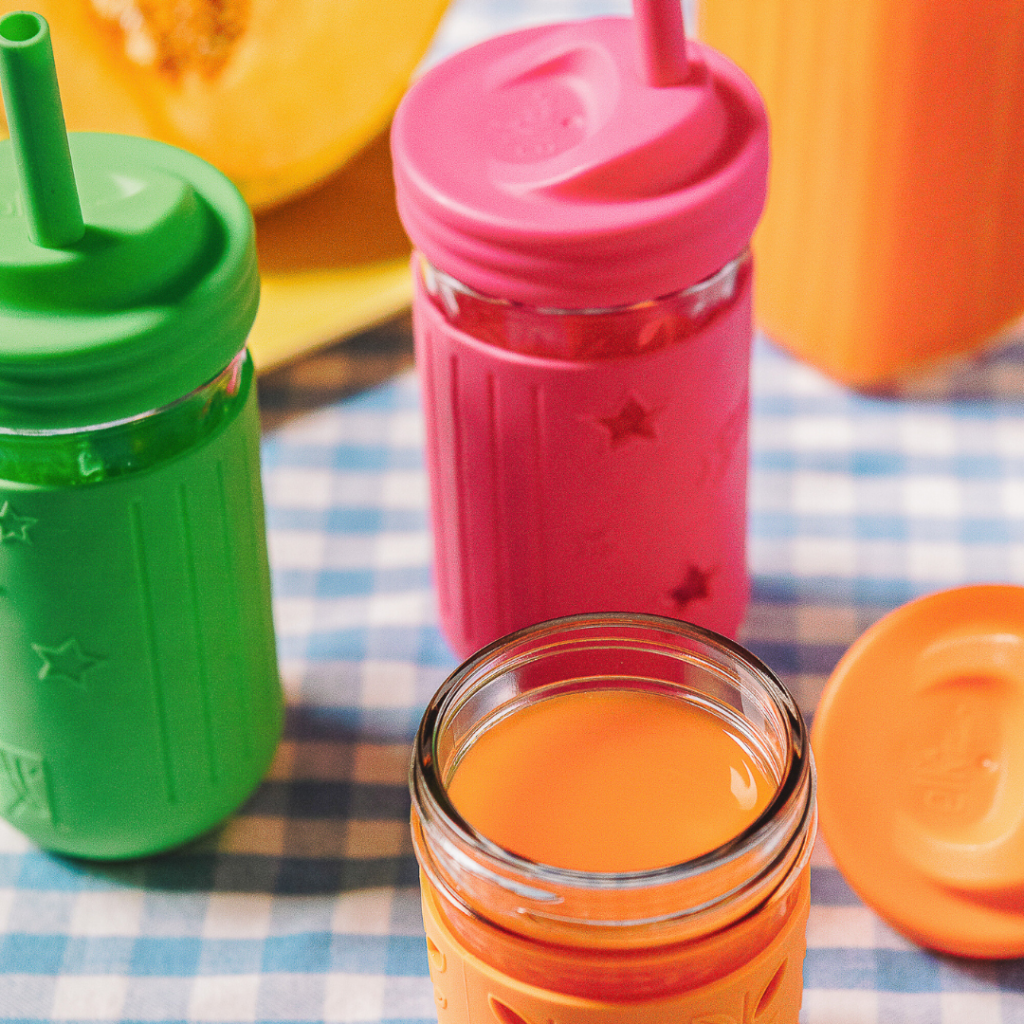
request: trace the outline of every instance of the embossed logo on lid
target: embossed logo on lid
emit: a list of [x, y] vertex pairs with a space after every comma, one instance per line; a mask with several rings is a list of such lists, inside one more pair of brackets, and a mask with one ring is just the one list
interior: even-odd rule
[[940, 592], [915, 600], [882, 618], [851, 647], [827, 682], [811, 736], [819, 773], [818, 801], [821, 829], [837, 864], [853, 889], [895, 928], [921, 944], [959, 955], [997, 957], [1024, 956], [1024, 685], [1024, 587], [981, 584]]
[[[763, 104], [749, 80], [725, 57], [699, 42], [683, 39], [672, 52], [684, 56], [674, 73], [660, 78], [643, 52], [643, 18], [598, 18], [529, 29], [485, 41], [435, 66], [410, 89], [396, 115], [392, 136], [399, 213], [412, 241], [433, 265], [482, 293], [548, 308], [607, 308], [678, 292], [715, 273], [746, 248], [765, 201], [768, 160], [768, 126]], [[668, 2], [656, 5], [657, 13], [673, 10]]]

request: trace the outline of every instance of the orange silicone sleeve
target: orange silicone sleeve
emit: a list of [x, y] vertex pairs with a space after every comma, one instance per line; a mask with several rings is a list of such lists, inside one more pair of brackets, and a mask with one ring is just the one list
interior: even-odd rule
[[495, 970], [461, 945], [441, 915], [436, 897], [428, 881], [421, 878], [422, 905], [429, 960], [439, 1024], [751, 1024], [755, 1021], [776, 1024], [797, 1024], [802, 995], [802, 966], [806, 945], [805, 932], [810, 900], [806, 868], [797, 905], [781, 930], [767, 946], [755, 951], [745, 965], [710, 984], [666, 997], [636, 1002], [601, 1001], [562, 994], [521, 982]]
[[858, 387], [882, 383], [987, 343], [1024, 313], [1024, 7], [1019, 0], [992, 0], [983, 4], [922, 0], [700, 0], [700, 35], [735, 61], [751, 76], [765, 98], [772, 130], [772, 165], [767, 208], [755, 237], [757, 322], [774, 340], [841, 381]]

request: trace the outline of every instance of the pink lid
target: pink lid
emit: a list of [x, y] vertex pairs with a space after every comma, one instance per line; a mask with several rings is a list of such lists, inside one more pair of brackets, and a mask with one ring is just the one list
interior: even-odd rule
[[647, 16], [648, 9], [663, 19], [678, 3], [637, 2], [639, 31], [629, 18], [604, 18], [535, 28], [495, 38], [456, 55], [432, 69], [410, 89], [395, 115], [392, 140], [399, 213], [411, 240], [433, 265], [482, 293], [543, 307], [598, 308], [627, 304], [677, 292], [713, 274], [746, 248], [764, 204], [768, 162], [768, 127], [763, 103], [751, 82], [721, 54], [683, 36], [679, 18], [678, 47], [658, 45], [664, 30]]

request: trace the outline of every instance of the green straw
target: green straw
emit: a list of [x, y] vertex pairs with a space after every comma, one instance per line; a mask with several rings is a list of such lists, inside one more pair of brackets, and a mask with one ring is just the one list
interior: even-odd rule
[[84, 234], [84, 223], [71, 161], [48, 25], [41, 16], [30, 12], [13, 12], [0, 18], [0, 84], [32, 241], [45, 248], [65, 248], [78, 242]]

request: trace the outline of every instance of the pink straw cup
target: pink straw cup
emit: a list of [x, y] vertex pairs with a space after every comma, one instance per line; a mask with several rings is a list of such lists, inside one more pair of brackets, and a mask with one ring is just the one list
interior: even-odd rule
[[765, 200], [769, 133], [763, 105], [751, 82], [720, 54], [685, 37], [678, 0], [635, 2], [635, 19], [605, 18], [530, 29], [489, 40], [438, 65], [412, 86], [396, 114], [392, 142], [399, 212], [414, 245], [414, 329], [424, 408], [440, 622], [451, 647], [462, 657], [517, 628], [565, 614], [606, 611], [658, 612], [735, 636], [750, 592], [745, 553], [751, 266], [748, 245]]

